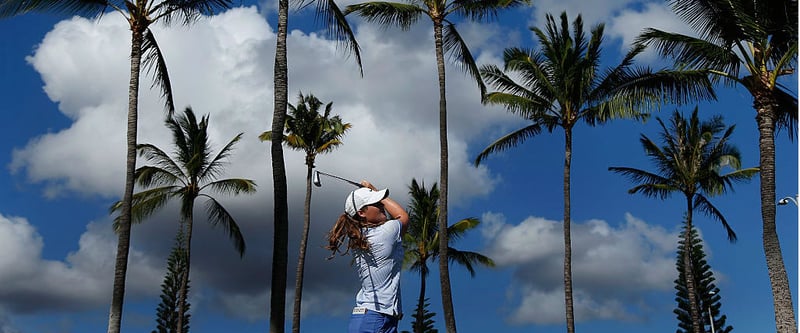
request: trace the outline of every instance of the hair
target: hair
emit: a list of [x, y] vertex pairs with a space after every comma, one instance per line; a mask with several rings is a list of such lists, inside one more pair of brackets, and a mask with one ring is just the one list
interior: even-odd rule
[[[329, 244], [324, 247], [332, 252], [328, 259], [334, 258], [337, 252], [341, 252], [342, 256], [347, 254], [352, 249], [365, 250], [369, 249], [369, 244], [362, 230], [363, 218], [357, 214], [354, 218], [346, 213], [342, 213], [337, 220], [332, 228], [327, 235]], [[348, 238], [346, 247], [343, 252], [340, 248], [346, 238]]]

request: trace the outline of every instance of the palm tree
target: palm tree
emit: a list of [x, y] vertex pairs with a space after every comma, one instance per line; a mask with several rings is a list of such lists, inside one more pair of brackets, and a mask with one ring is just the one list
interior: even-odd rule
[[[332, 102], [325, 105], [325, 109], [323, 114], [318, 113], [323, 103], [313, 95], [304, 96], [301, 91], [298, 97], [297, 107], [289, 105], [290, 113], [286, 117], [284, 143], [293, 149], [305, 152], [305, 163], [307, 167], [305, 207], [304, 208], [304, 227], [300, 245], [295, 284], [295, 296], [293, 312], [293, 333], [299, 333], [305, 257], [310, 223], [310, 210], [312, 190], [312, 174], [316, 156], [320, 154], [329, 153], [342, 144], [341, 138], [351, 127], [351, 123], [343, 123], [339, 115], [331, 117]], [[271, 141], [271, 132], [265, 132], [260, 135], [261, 140]]]
[[[171, 199], [176, 198], [181, 202], [180, 214], [185, 238], [186, 264], [179, 299], [178, 333], [181, 332], [184, 310], [186, 304], [190, 266], [194, 203], [200, 196], [205, 198], [209, 222], [214, 226], [221, 226], [229, 237], [241, 257], [245, 252], [245, 241], [237, 223], [227, 210], [213, 197], [205, 192], [206, 190], [221, 194], [249, 194], [255, 192], [255, 184], [252, 180], [238, 178], [216, 179], [222, 171], [226, 160], [230, 155], [234, 146], [240, 139], [243, 133], [238, 134], [221, 149], [213, 158], [208, 138], [209, 115], [202, 117], [199, 123], [191, 108], [186, 108], [184, 114], [166, 121], [167, 127], [172, 131], [176, 156], [172, 159], [166, 152], [151, 144], [138, 145], [139, 155], [155, 165], [139, 167], [136, 171], [136, 180], [138, 185], [148, 189], [133, 195], [132, 222], [140, 222], [167, 204]], [[123, 203], [119, 201], [112, 206], [112, 213], [121, 210]], [[115, 222], [115, 226], [118, 230], [124, 226], [121, 215]]]
[[[440, 193], [435, 182], [428, 192], [424, 184], [420, 184], [413, 178], [409, 191], [411, 202], [409, 218], [411, 222], [403, 240], [405, 250], [404, 265], [409, 270], [418, 272], [420, 276], [420, 290], [417, 307], [416, 324], [413, 328], [415, 333], [422, 333], [425, 327], [424, 314], [426, 295], [426, 281], [429, 273], [428, 260], [436, 260], [440, 258], [440, 249], [438, 245], [442, 235], [446, 233], [449, 242], [453, 243], [466, 233], [479, 225], [479, 220], [475, 218], [463, 219], [446, 228], [446, 232], [441, 234], [437, 221], [440, 211], [438, 203], [440, 198]], [[474, 265], [479, 264], [489, 267], [494, 267], [493, 260], [480, 253], [468, 251], [462, 251], [448, 246], [448, 260], [466, 268], [473, 278], [475, 274]]]
[[174, 110], [172, 91], [165, 60], [150, 27], [153, 23], [160, 22], [167, 24], [178, 21], [185, 25], [189, 25], [204, 15], [214, 14], [218, 9], [230, 8], [231, 0], [196, 0], [190, 1], [168, 0], [161, 1], [147, 0], [126, 1], [118, 0], [7, 0], [0, 3], [0, 18], [24, 14], [31, 12], [53, 12], [94, 17], [101, 17], [110, 8], [122, 15], [129, 24], [131, 32], [130, 71], [126, 148], [126, 171], [125, 188], [123, 193], [113, 287], [109, 318], [108, 333], [116, 333], [120, 332], [130, 240], [131, 210], [136, 164], [139, 82], [141, 66], [153, 69], [156, 85], [160, 86], [168, 116], [171, 117]]
[[[288, 243], [288, 197], [285, 164], [282, 143], [288, 103], [288, 81], [287, 36], [289, 0], [278, 0], [278, 22], [276, 40], [276, 49], [274, 65], [274, 105], [271, 129], [272, 142], [270, 147], [274, 197], [273, 198], [274, 216], [273, 253], [270, 295], [270, 333], [283, 333], [285, 316], [285, 296], [287, 281]], [[359, 48], [352, 31], [339, 8], [333, 0], [297, 0], [301, 7], [316, 3], [317, 16], [327, 25], [329, 34], [345, 45], [347, 50], [355, 54], [356, 60], [361, 70], [361, 61]]]
[[795, 74], [798, 48], [798, 13], [796, 0], [699, 0], [683, 1], [671, 0], [672, 9], [694, 30], [698, 37], [689, 36], [647, 28], [638, 40], [654, 47], [664, 56], [673, 57], [677, 66], [708, 69], [713, 78], [729, 85], [738, 85], [744, 88], [752, 95], [759, 135], [761, 212], [763, 227], [762, 239], [774, 303], [777, 333], [797, 332], [797, 328], [790, 286], [783, 259], [775, 223], [775, 129], [787, 128], [791, 138], [796, 126], [798, 109], [797, 98], [778, 82], [780, 77]]
[[[746, 181], [759, 172], [757, 168], [741, 169], [740, 154], [737, 148], [728, 142], [735, 126], [731, 126], [726, 129], [721, 117], [717, 116], [702, 122], [698, 119], [698, 109], [696, 106], [688, 122], [677, 110], [673, 113], [669, 129], [661, 119], [657, 118], [662, 130], [661, 137], [665, 146], [661, 147], [642, 134], [640, 141], [647, 155], [654, 163], [658, 171], [653, 172], [627, 167], [610, 167], [609, 170], [623, 175], [639, 184], [629, 190], [631, 194], [640, 193], [646, 196], [664, 199], [676, 192], [681, 193], [685, 196], [686, 204], [685, 229], [683, 238], [688, 240], [693, 226], [693, 212], [698, 211], [721, 222], [731, 242], [736, 241], [736, 235], [721, 212], [709, 201], [708, 197], [723, 194], [732, 187], [734, 182]], [[690, 255], [691, 251], [683, 251], [684, 276], [688, 295], [690, 312], [694, 333], [700, 333], [703, 326], [698, 304], [694, 274]], [[727, 166], [734, 169], [730, 172], [722, 175], [721, 170]]]
[[[441, 187], [439, 205], [441, 211], [439, 215], [439, 228], [443, 230], [447, 228], [448, 218], [448, 161], [447, 118], [444, 53], [449, 53], [465, 71], [477, 81], [482, 97], [486, 90], [473, 57], [467, 45], [458, 32], [454, 23], [448, 19], [451, 14], [466, 17], [478, 21], [495, 18], [499, 10], [530, 3], [530, 0], [497, 0], [475, 1], [451, 0], [408, 0], [404, 2], [366, 2], [347, 6], [345, 14], [355, 13], [370, 22], [376, 22], [384, 26], [397, 26], [406, 31], [424, 15], [429, 17], [433, 25], [435, 52], [437, 67], [439, 94], [440, 183]], [[443, 309], [447, 333], [456, 333], [455, 313], [454, 315], [449, 275], [448, 260], [440, 260], [439, 268]], [[442, 234], [439, 245], [440, 251], [439, 255], [443, 258], [448, 258], [448, 247], [447, 234]]]
[[636, 68], [632, 65], [634, 57], [643, 51], [643, 46], [636, 44], [617, 66], [601, 71], [600, 63], [604, 24], [599, 24], [592, 28], [588, 40], [584, 34], [582, 18], [579, 14], [572, 24], [574, 36], [570, 36], [570, 28], [565, 11], [560, 17], [560, 24], [556, 23], [552, 15], [547, 15], [546, 31], [536, 28], [532, 28], [540, 43], [540, 50], [536, 51], [522, 48], [509, 48], [504, 51], [504, 69], [518, 75], [521, 81], [517, 82], [494, 65], [485, 65], [480, 69], [484, 79], [499, 90], [485, 96], [484, 103], [503, 105], [511, 112], [531, 120], [531, 124], [510, 133], [494, 141], [478, 155], [475, 161], [476, 165], [493, 153], [517, 146], [527, 139], [540, 134], [543, 129], [552, 132], [559, 127], [563, 129], [565, 137], [565, 153], [563, 179], [564, 221], [564, 278], [567, 332], [574, 333], [574, 323], [571, 258], [570, 211], [570, 182], [574, 125], [581, 121], [592, 127], [616, 118], [643, 118], [650, 109], [656, 109], [664, 101], [684, 102], [692, 98], [705, 99], [714, 98], [708, 79], [703, 72], [661, 70], [655, 73], [648, 68]]

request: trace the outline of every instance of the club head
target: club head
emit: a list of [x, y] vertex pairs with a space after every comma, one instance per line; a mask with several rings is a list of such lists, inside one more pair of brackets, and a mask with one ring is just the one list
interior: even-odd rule
[[319, 173], [318, 171], [314, 171], [312, 175], [312, 182], [315, 186], [320, 187], [321, 187], [321, 182], [320, 178]]

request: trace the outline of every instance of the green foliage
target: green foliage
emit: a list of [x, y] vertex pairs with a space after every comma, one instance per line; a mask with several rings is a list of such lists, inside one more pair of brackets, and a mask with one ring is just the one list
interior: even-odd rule
[[[181, 283], [183, 277], [186, 273], [186, 261], [187, 257], [184, 245], [184, 240], [183, 233], [179, 232], [176, 238], [176, 244], [172, 249], [167, 261], [167, 272], [161, 286], [162, 292], [160, 297], [161, 301], [157, 308], [156, 329], [151, 333], [173, 333], [177, 332], [178, 313], [178, 307]], [[187, 299], [185, 306], [184, 313], [183, 332], [188, 332], [189, 328], [190, 314], [189, 313], [190, 305]], [[187, 280], [187, 292], [190, 288]]]
[[[610, 167], [609, 170], [623, 175], [639, 184], [629, 190], [631, 194], [638, 193], [663, 200], [675, 193], [682, 193], [689, 203], [688, 210], [700, 212], [721, 222], [731, 241], [736, 240], [736, 235], [721, 212], [709, 201], [709, 197], [722, 194], [733, 188], [733, 183], [747, 181], [758, 172], [757, 168], [741, 169], [739, 150], [729, 142], [735, 126], [726, 127], [721, 116], [715, 116], [708, 120], [701, 121], [698, 116], [698, 108], [695, 107], [690, 117], [686, 118], [677, 110], [673, 113], [668, 127], [659, 117], [657, 120], [662, 129], [661, 135], [663, 146], [660, 146], [642, 133], [640, 140], [646, 154], [652, 161], [658, 171], [651, 172], [629, 167]], [[723, 173], [723, 169], [731, 168], [731, 172]], [[688, 223], [692, 223], [691, 214]]]
[[[403, 239], [405, 250], [404, 266], [410, 270], [420, 272], [424, 279], [428, 272], [427, 260], [436, 260], [439, 256], [439, 230], [437, 222], [439, 211], [438, 201], [439, 197], [439, 190], [435, 182], [429, 191], [426, 189], [424, 183], [420, 184], [413, 178], [409, 193], [411, 197], [411, 201], [409, 217], [410, 221], [408, 230]], [[477, 252], [463, 251], [448, 246], [448, 256], [449, 262], [458, 264], [466, 268], [473, 277], [475, 273], [474, 264], [480, 264], [487, 267], [494, 267], [494, 262], [489, 258]], [[453, 243], [462, 237], [468, 231], [478, 226], [480, 222], [477, 218], [465, 218], [447, 227], [448, 242]]]
[[[341, 139], [352, 126], [350, 123], [344, 123], [339, 115], [331, 116], [332, 102], [326, 104], [323, 113], [319, 112], [323, 104], [318, 98], [311, 94], [305, 96], [300, 92], [298, 98], [297, 106], [289, 105], [289, 112], [286, 116], [283, 143], [293, 150], [306, 152], [306, 164], [313, 169], [315, 157], [319, 154], [329, 153], [342, 144]], [[271, 141], [273, 134], [269, 131], [263, 133], [258, 137], [263, 141]]]
[[[256, 191], [256, 185], [252, 180], [239, 178], [217, 179], [227, 164], [227, 159], [232, 153], [234, 145], [240, 140], [243, 134], [238, 134], [213, 156], [208, 134], [209, 116], [201, 117], [199, 122], [191, 108], [186, 107], [184, 113], [166, 121], [166, 126], [172, 131], [174, 151], [173, 156], [152, 144], [138, 144], [139, 156], [154, 165], [146, 165], [136, 169], [136, 183], [145, 189], [133, 195], [132, 218], [133, 223], [139, 223], [166, 205], [170, 200], [175, 199], [181, 202], [180, 215], [184, 220], [193, 214], [194, 200], [203, 196], [206, 200], [206, 211], [211, 225], [222, 227], [240, 256], [244, 254], [246, 247], [244, 238], [238, 225], [232, 216], [216, 199], [206, 192], [227, 195], [252, 194]], [[122, 201], [117, 201], [110, 209], [112, 213], [122, 210]], [[120, 215], [114, 221], [115, 230], [119, 228]]]
[[[430, 305], [429, 298], [425, 298], [421, 312], [418, 305], [414, 312], [412, 316], [413, 319], [412, 324], [413, 332], [420, 333], [438, 333], [438, 329], [434, 329], [434, 322], [433, 317], [435, 317], [436, 313], [432, 312], [428, 309]], [[402, 331], [402, 333], [412, 333], [409, 331]]]
[[[691, 260], [691, 267], [694, 277], [696, 294], [703, 327], [700, 329], [711, 333], [709, 322], [709, 310], [713, 319], [714, 333], [730, 333], [734, 327], [726, 325], [726, 315], [721, 315], [720, 290], [714, 283], [715, 279], [710, 266], [705, 259], [702, 241], [698, 239], [696, 229], [692, 227], [687, 240], [685, 236], [685, 232], [681, 232], [676, 262], [676, 266], [679, 276], [674, 282], [675, 283], [677, 308], [673, 311], [677, 316], [679, 329], [675, 333], [689, 333], [694, 331], [689, 308], [688, 289], [685, 282], [685, 268], [682, 260], [688, 244], [692, 249], [690, 256]], [[684, 230], [688, 227], [684, 224]]]

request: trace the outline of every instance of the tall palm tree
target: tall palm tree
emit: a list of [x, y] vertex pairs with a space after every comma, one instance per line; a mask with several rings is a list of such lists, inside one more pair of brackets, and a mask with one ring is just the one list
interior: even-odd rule
[[[285, 294], [287, 282], [288, 240], [288, 200], [286, 174], [282, 143], [288, 102], [288, 81], [287, 36], [289, 0], [278, 0], [278, 20], [276, 40], [276, 49], [274, 65], [274, 104], [271, 128], [271, 136], [272, 140], [270, 148], [271, 164], [273, 179], [273, 224], [274, 222], [272, 271], [270, 293], [270, 333], [283, 333], [285, 317]], [[353, 32], [340, 9], [333, 0], [296, 0], [302, 8], [315, 2], [318, 17], [327, 25], [329, 34], [344, 45], [348, 51], [352, 51], [361, 71], [361, 61], [359, 47], [355, 39]]]
[[511, 112], [531, 120], [531, 124], [507, 134], [493, 142], [478, 155], [475, 161], [476, 165], [491, 154], [519, 145], [527, 139], [540, 134], [543, 129], [552, 132], [558, 128], [563, 129], [565, 137], [565, 151], [563, 181], [564, 219], [564, 277], [567, 332], [574, 333], [574, 323], [571, 258], [570, 211], [570, 187], [573, 135], [574, 126], [582, 121], [591, 126], [604, 123], [615, 118], [641, 118], [665, 101], [683, 102], [692, 98], [705, 99], [714, 98], [709, 81], [703, 72], [684, 72], [663, 70], [654, 72], [648, 68], [633, 67], [633, 58], [644, 50], [642, 45], [634, 46], [616, 67], [601, 70], [600, 63], [604, 24], [598, 24], [592, 28], [588, 40], [584, 34], [582, 18], [579, 14], [572, 24], [572, 36], [566, 13], [562, 12], [558, 25], [553, 16], [548, 13], [545, 30], [531, 28], [538, 38], [540, 45], [540, 50], [516, 48], [506, 49], [504, 53], [505, 70], [518, 75], [520, 82], [516, 81], [494, 65], [483, 66], [480, 71], [485, 81], [499, 89], [485, 96], [484, 103], [503, 105]]
[[[445, 52], [449, 53], [466, 72], [476, 80], [482, 96], [486, 91], [473, 57], [467, 45], [457, 30], [454, 22], [450, 21], [449, 16], [460, 16], [479, 21], [494, 18], [500, 10], [530, 3], [530, 0], [497, 0], [475, 1], [451, 0], [407, 0], [403, 2], [365, 2], [347, 6], [345, 14], [355, 13], [370, 22], [376, 22], [384, 26], [397, 26], [406, 31], [423, 16], [430, 17], [433, 27], [437, 67], [439, 94], [440, 184], [440, 200], [439, 229], [447, 229], [448, 219], [448, 157], [446, 87], [444, 56]], [[449, 275], [448, 260], [440, 260], [439, 268], [443, 309], [447, 333], [456, 333], [456, 327]], [[447, 235], [443, 233], [439, 243], [440, 257], [448, 258], [448, 246]]]
[[131, 210], [136, 164], [139, 82], [142, 65], [154, 69], [155, 84], [161, 88], [161, 92], [166, 101], [164, 105], [170, 118], [174, 110], [171, 86], [165, 61], [150, 26], [158, 21], [167, 24], [177, 21], [186, 26], [196, 21], [203, 15], [210, 15], [221, 9], [230, 8], [231, 0], [195, 0], [191, 1], [173, 0], [134, 0], [5, 0], [0, 5], [0, 18], [35, 12], [52, 12], [93, 17], [101, 17], [109, 8], [121, 14], [129, 24], [131, 32], [130, 73], [126, 144], [126, 172], [125, 187], [122, 199], [121, 215], [111, 304], [109, 314], [108, 333], [116, 333], [120, 332], [130, 240], [130, 232]]
[[[199, 123], [191, 108], [187, 108], [182, 115], [167, 120], [166, 125], [172, 131], [175, 154], [174, 158], [152, 144], [142, 144], [138, 146], [139, 155], [155, 165], [142, 166], [135, 171], [137, 184], [147, 189], [133, 195], [132, 222], [140, 222], [164, 206], [173, 198], [181, 201], [180, 215], [184, 230], [185, 240], [186, 264], [180, 288], [177, 333], [181, 333], [188, 291], [187, 287], [190, 273], [191, 243], [192, 238], [194, 201], [202, 196], [206, 199], [206, 210], [211, 226], [221, 226], [229, 237], [240, 256], [244, 255], [245, 247], [244, 238], [237, 223], [227, 210], [217, 200], [206, 192], [210, 191], [219, 194], [230, 194], [234, 195], [254, 193], [256, 185], [252, 180], [238, 178], [216, 179], [222, 172], [226, 160], [230, 155], [234, 146], [240, 139], [243, 134], [238, 134], [221, 149], [213, 158], [208, 136], [209, 115], [202, 117]], [[112, 212], [120, 211], [124, 202], [118, 202], [112, 206]], [[115, 222], [116, 229], [124, 227], [121, 215]]]
[[791, 138], [796, 127], [798, 107], [797, 98], [778, 82], [781, 76], [795, 75], [798, 47], [798, 13], [796, 0], [696, 0], [684, 1], [670, 0], [673, 11], [691, 27], [699, 37], [689, 36], [647, 28], [638, 40], [653, 46], [664, 56], [673, 57], [677, 66], [708, 69], [714, 79], [719, 80], [728, 85], [738, 85], [744, 88], [752, 95], [759, 135], [761, 212], [763, 228], [762, 240], [773, 298], [777, 333], [798, 332], [789, 281], [787, 276], [775, 223], [775, 129], [787, 128]]
[[[324, 114], [319, 114], [320, 109], [323, 105], [321, 101], [313, 95], [304, 96], [301, 91], [298, 97], [297, 106], [289, 105], [290, 113], [286, 116], [284, 143], [292, 149], [305, 152], [305, 163], [307, 167], [306, 188], [306, 194], [304, 208], [304, 223], [296, 274], [292, 332], [298, 333], [300, 329], [301, 307], [304, 272], [304, 267], [308, 236], [310, 225], [310, 210], [312, 190], [312, 175], [317, 155], [331, 152], [342, 144], [341, 138], [351, 127], [351, 123], [343, 123], [341, 117], [337, 115], [331, 118], [332, 102], [325, 105]], [[271, 141], [271, 132], [265, 132], [260, 135], [261, 140]]]
[[[429, 273], [428, 260], [438, 260], [440, 256], [439, 241], [442, 234], [447, 234], [448, 242], [453, 243], [466, 233], [479, 225], [480, 221], [475, 218], [463, 219], [446, 228], [445, 233], [440, 233], [438, 223], [440, 193], [435, 182], [428, 192], [424, 184], [420, 184], [413, 178], [409, 190], [411, 197], [410, 213], [409, 217], [411, 222], [403, 240], [405, 250], [404, 265], [409, 270], [418, 272], [420, 276], [420, 290], [417, 307], [416, 324], [413, 328], [415, 333], [422, 333], [424, 329], [424, 314], [426, 295], [426, 281]], [[494, 267], [493, 260], [480, 253], [475, 252], [458, 250], [448, 245], [448, 260], [466, 268], [473, 278], [475, 274], [474, 265], [478, 264], [489, 267]]]
[[[734, 182], [746, 181], [759, 172], [757, 168], [741, 169], [740, 154], [737, 148], [728, 142], [735, 126], [726, 127], [720, 116], [716, 116], [707, 121], [700, 121], [698, 117], [698, 109], [696, 106], [688, 122], [678, 111], [673, 112], [669, 129], [659, 117], [658, 122], [662, 129], [661, 137], [664, 145], [660, 147], [646, 136], [642, 135], [640, 141], [647, 155], [654, 163], [658, 171], [653, 172], [627, 167], [610, 167], [609, 170], [624, 175], [639, 184], [629, 190], [631, 194], [640, 193], [646, 196], [664, 199], [677, 192], [685, 196], [686, 204], [684, 240], [690, 240], [693, 227], [693, 212], [698, 211], [721, 222], [731, 242], [736, 241], [736, 235], [719, 209], [710, 202], [708, 197], [722, 194], [732, 188]], [[692, 269], [691, 251], [683, 251], [684, 276], [687, 290], [694, 333], [701, 333], [703, 325], [698, 304], [694, 273]], [[721, 173], [726, 166], [734, 170], [725, 174]], [[687, 247], [694, 247], [690, 242]]]

